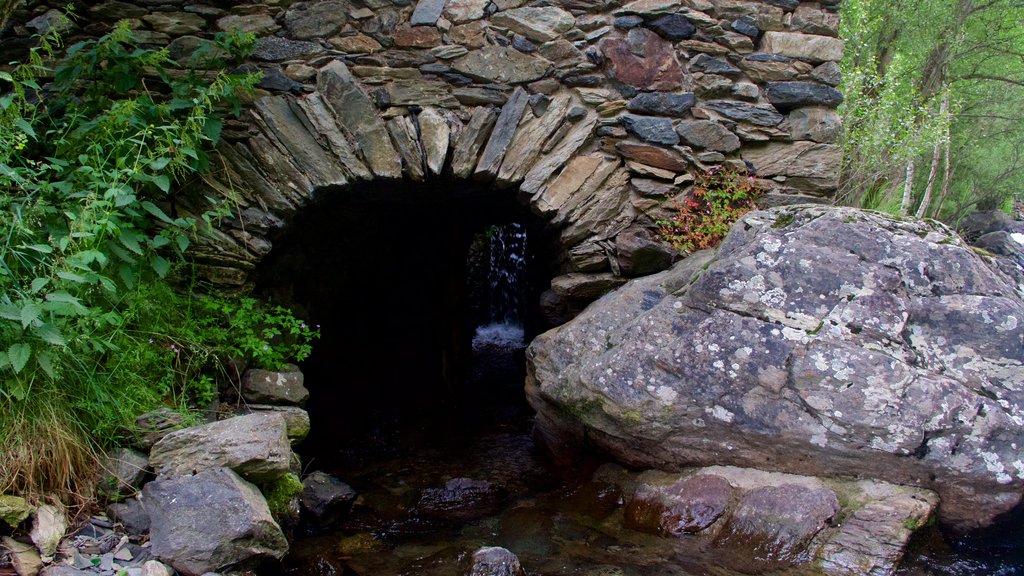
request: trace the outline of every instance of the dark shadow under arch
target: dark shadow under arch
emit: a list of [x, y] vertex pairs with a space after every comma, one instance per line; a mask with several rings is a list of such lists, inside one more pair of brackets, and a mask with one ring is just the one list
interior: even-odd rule
[[[257, 291], [274, 301], [294, 307], [297, 313], [321, 326], [322, 335], [312, 356], [302, 365], [312, 395], [308, 407], [313, 424], [312, 438], [306, 443], [315, 453], [324, 444], [382, 418], [410, 416], [425, 411], [469, 409], [484, 396], [509, 393], [464, 386], [470, 366], [470, 342], [477, 319], [471, 311], [467, 261], [472, 242], [489, 226], [518, 221], [528, 233], [525, 329], [527, 339], [547, 328], [539, 311], [540, 296], [557, 270], [552, 234], [544, 229], [544, 222], [519, 203], [514, 190], [501, 190], [460, 180], [439, 180], [427, 183], [385, 182], [319, 191], [313, 204], [301, 210], [273, 242], [274, 249], [262, 260], [254, 276]], [[513, 402], [522, 402], [521, 375], [520, 379]], [[518, 365], [506, 367], [509, 372], [523, 369]]]

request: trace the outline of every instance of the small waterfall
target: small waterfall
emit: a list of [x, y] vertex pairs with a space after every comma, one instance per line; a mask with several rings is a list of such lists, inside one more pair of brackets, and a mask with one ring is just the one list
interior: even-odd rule
[[488, 323], [477, 327], [473, 342], [474, 350], [522, 348], [525, 344], [523, 324], [526, 296], [526, 261], [527, 235], [523, 225], [516, 223], [493, 226], [488, 233], [489, 256], [487, 304]]

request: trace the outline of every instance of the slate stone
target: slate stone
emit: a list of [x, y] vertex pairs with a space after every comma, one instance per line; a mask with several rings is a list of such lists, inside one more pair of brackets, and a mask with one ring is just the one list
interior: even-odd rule
[[341, 61], [333, 61], [319, 71], [318, 80], [318, 91], [332, 110], [339, 123], [355, 136], [359, 150], [374, 174], [386, 178], [397, 178], [401, 176], [401, 164], [397, 154], [390, 141], [386, 128], [378, 116], [373, 104], [346, 66]]
[[701, 103], [703, 107], [714, 111], [732, 120], [747, 122], [755, 125], [769, 127], [778, 125], [785, 118], [774, 107], [766, 105], [757, 105], [741, 102], [722, 100], [714, 100]]
[[763, 52], [794, 58], [801, 59], [814, 64], [830, 61], [838, 61], [842, 59], [844, 47], [844, 41], [833, 37], [784, 32], [771, 31], [765, 33], [762, 39], [761, 48]]
[[731, 64], [726, 60], [701, 53], [694, 57], [690, 62], [690, 71], [702, 72], [710, 74], [719, 74], [729, 76], [739, 75], [741, 73], [740, 69]]
[[800, 5], [800, 0], [763, 0], [768, 4], [780, 7], [787, 11], [791, 11], [796, 9]]
[[697, 101], [693, 93], [646, 92], [637, 95], [629, 101], [627, 107], [629, 111], [644, 114], [684, 118]]
[[629, 133], [647, 142], [668, 146], [673, 146], [679, 143], [679, 137], [673, 129], [672, 122], [669, 118], [631, 115], [627, 114], [620, 117], [620, 122]]
[[835, 87], [841, 83], [841, 70], [839, 66], [836, 62], [827, 62], [815, 68], [811, 73], [811, 78], [827, 85]]
[[458, 72], [479, 81], [509, 84], [518, 84], [530, 82], [541, 78], [546, 74], [550, 67], [546, 60], [530, 56], [510, 47], [494, 46], [489, 46], [482, 49], [473, 51], [453, 61], [452, 68]]
[[749, 37], [755, 40], [759, 37], [761, 30], [756, 25], [754, 19], [748, 16], [743, 16], [733, 21], [729, 26], [736, 32]]
[[766, 97], [780, 112], [787, 112], [795, 108], [806, 106], [824, 106], [832, 108], [838, 107], [843, 101], [843, 95], [834, 88], [813, 82], [769, 82], [766, 87]]
[[663, 38], [676, 42], [681, 40], [685, 40], [691, 38], [695, 34], [696, 30], [695, 26], [682, 14], [665, 14], [645, 23], [644, 26], [653, 31]]
[[676, 172], [685, 172], [689, 163], [676, 151], [649, 145], [627, 142], [618, 142], [615, 149], [625, 157], [650, 166]]
[[552, 6], [543, 6], [541, 7], [525, 7], [502, 11], [491, 17], [491, 24], [509, 29], [535, 42], [547, 42], [557, 39], [570, 30], [575, 25], [575, 18], [568, 12], [560, 8]]
[[261, 68], [263, 74], [258, 84], [259, 87], [272, 92], [286, 92], [294, 94], [301, 94], [303, 89], [303, 85], [293, 80], [284, 74], [280, 68], [275, 67]]
[[453, 174], [458, 178], [465, 178], [469, 176], [475, 167], [480, 151], [489, 137], [498, 115], [492, 108], [483, 106], [473, 109], [469, 120], [464, 127], [454, 145], [451, 164]]
[[139, 498], [133, 498], [121, 502], [112, 504], [107, 507], [107, 513], [110, 518], [122, 525], [128, 534], [138, 536], [148, 533], [150, 526], [150, 518]]
[[511, 46], [521, 52], [528, 53], [537, 52], [537, 46], [523, 36], [516, 34], [512, 40]]
[[290, 37], [299, 40], [310, 40], [329, 37], [337, 32], [343, 27], [347, 20], [346, 16], [350, 9], [347, 3], [339, 0], [321, 0], [323, 1], [300, 2], [291, 5], [286, 12], [284, 18]]
[[529, 95], [523, 88], [517, 88], [503, 107], [500, 113], [474, 172], [474, 177], [478, 179], [492, 179], [496, 176], [528, 103]]
[[640, 26], [644, 21], [642, 17], [637, 15], [626, 15], [615, 18], [613, 22], [613, 27], [623, 30], [628, 30]]
[[425, 25], [433, 26], [440, 17], [445, 5], [445, 0], [419, 0], [417, 3], [410, 19], [410, 24], [414, 26]]
[[689, 120], [678, 123], [676, 131], [683, 141], [692, 146], [711, 151], [728, 153], [739, 149], [740, 141], [738, 137], [719, 123], [705, 120]]
[[[650, 232], [642, 228], [631, 228], [618, 234], [615, 239], [615, 251], [621, 273], [625, 276], [630, 277], [642, 276], [665, 270], [677, 259], [678, 253], [665, 243], [656, 241]], [[637, 179], [633, 178], [630, 183], [639, 190], [644, 184], [637, 185]]]
[[253, 55], [254, 59], [272, 62], [279, 62], [314, 55], [323, 52], [323, 47], [317, 43], [277, 37], [262, 37], [257, 40]]

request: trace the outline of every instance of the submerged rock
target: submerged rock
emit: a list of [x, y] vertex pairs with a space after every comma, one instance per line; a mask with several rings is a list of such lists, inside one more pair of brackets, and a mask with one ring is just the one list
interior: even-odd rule
[[930, 488], [941, 495], [940, 517], [961, 529], [985, 525], [1019, 503], [1024, 482], [1024, 464], [1018, 451], [1024, 440], [1024, 302], [1010, 281], [938, 223], [901, 220], [855, 209], [797, 206], [750, 213], [740, 220], [716, 252], [692, 256], [665, 273], [634, 281], [599, 301], [570, 323], [539, 336], [528, 350], [528, 398], [538, 412], [538, 430], [557, 444], [584, 437], [626, 464], [675, 469], [689, 465], [728, 464], [804, 474], [876, 478]]
[[467, 576], [526, 576], [517, 556], [507, 549], [499, 547], [486, 547], [478, 550], [474, 553], [472, 559], [473, 565]]
[[506, 490], [489, 482], [465, 478], [455, 478], [448, 481], [444, 488], [424, 489], [416, 508], [421, 515], [444, 520], [463, 521], [481, 517], [493, 513], [507, 498], [508, 494]]
[[302, 482], [303, 488], [300, 498], [302, 509], [313, 521], [319, 524], [326, 524], [347, 513], [356, 497], [356, 493], [351, 487], [330, 475], [320, 471], [315, 471], [307, 476]]

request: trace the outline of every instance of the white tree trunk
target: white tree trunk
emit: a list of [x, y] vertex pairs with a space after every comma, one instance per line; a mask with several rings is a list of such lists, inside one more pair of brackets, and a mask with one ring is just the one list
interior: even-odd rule
[[[916, 213], [916, 218], [923, 218], [929, 207], [943, 147], [943, 141], [949, 140], [944, 130], [943, 135], [935, 141], [933, 149], [933, 155], [925, 191], [920, 204]], [[946, 130], [948, 130], [949, 120], [948, 115], [949, 91], [947, 89], [941, 100], [939, 115], [946, 122]]]
[[909, 212], [912, 199], [912, 193], [915, 170], [915, 161], [913, 157], [908, 158], [903, 196], [901, 204], [900, 213], [901, 216], [906, 216]]

